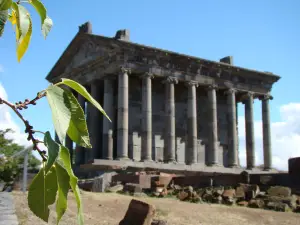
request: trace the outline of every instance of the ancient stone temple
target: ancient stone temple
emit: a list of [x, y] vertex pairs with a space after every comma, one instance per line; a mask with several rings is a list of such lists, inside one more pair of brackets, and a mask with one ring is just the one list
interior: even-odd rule
[[272, 168], [269, 100], [272, 99], [270, 92], [274, 83], [278, 81], [280, 77], [269, 72], [261, 72], [243, 68], [233, 65], [233, 57], [224, 57], [218, 62], [198, 58], [142, 45], [131, 42], [128, 29], [117, 31], [115, 37], [106, 37], [93, 34], [90, 22], [80, 26], [78, 32], [48, 75], [47, 80], [51, 82], [56, 82], [63, 78], [73, 79], [85, 86], [92, 96], [102, 105], [112, 122], [107, 119], [94, 107], [81, 96], [74, 93], [82, 107], [85, 111], [93, 148], [88, 150], [74, 145], [68, 137], [65, 143], [75, 154], [74, 165], [78, 166], [83, 164], [98, 165], [125, 165], [135, 167], [144, 167], [198, 171], [215, 169], [225, 171], [239, 170], [238, 149], [237, 108], [238, 103], [243, 103], [245, 108], [246, 143], [247, 159], [247, 169], [252, 170], [255, 166], [255, 152], [253, 108], [254, 99], [261, 100], [263, 128], [264, 169], [268, 170]]

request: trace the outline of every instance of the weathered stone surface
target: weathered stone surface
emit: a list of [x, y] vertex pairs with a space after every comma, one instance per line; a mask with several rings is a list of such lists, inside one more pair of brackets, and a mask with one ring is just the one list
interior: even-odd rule
[[124, 187], [122, 184], [118, 184], [118, 185], [113, 186], [106, 189], [106, 191], [111, 192], [115, 192], [122, 191]]
[[229, 190], [224, 190], [223, 195], [222, 193], [223, 200], [225, 204], [230, 205], [234, 204], [236, 202], [235, 195], [235, 189], [227, 189]]
[[134, 193], [138, 193], [142, 192], [142, 189], [139, 184], [136, 184], [128, 183], [124, 185], [123, 191], [125, 192]]
[[275, 187], [270, 187], [267, 191], [268, 195], [273, 196], [288, 197], [291, 195], [291, 189], [289, 187], [277, 186], [273, 186]]
[[133, 199], [130, 203], [127, 211], [123, 219], [119, 224], [120, 225], [151, 225], [153, 218], [155, 214], [155, 207], [152, 205], [148, 204], [144, 202]]
[[249, 203], [246, 201], [241, 201], [236, 204], [239, 206], [247, 207]]
[[180, 191], [182, 192], [179, 192], [177, 196], [179, 200], [180, 199], [182, 201], [186, 200], [189, 196], [190, 195], [186, 192], [184, 191]]
[[266, 206], [268, 209], [277, 211], [286, 212], [290, 211], [291, 210], [287, 204], [280, 202], [268, 202]]
[[223, 200], [222, 196], [213, 196], [212, 199], [212, 203], [221, 204], [222, 204]]
[[252, 208], [264, 208], [264, 204], [265, 205], [263, 200], [259, 199], [252, 199], [251, 201], [250, 199], [248, 206]]
[[236, 190], [236, 198], [241, 199], [245, 199], [245, 193], [243, 187], [237, 187]]
[[208, 195], [212, 195], [213, 193], [213, 189], [209, 188], [206, 188], [204, 193]]
[[237, 198], [242, 199], [251, 200], [251, 199], [256, 197], [257, 194], [259, 194], [260, 190], [259, 186], [257, 185], [246, 184], [240, 183], [236, 190], [236, 194]]
[[163, 220], [160, 220], [154, 219], [151, 224], [152, 225], [167, 225], [167, 221]]
[[259, 192], [256, 196], [256, 198], [266, 198], [267, 197], [266, 192]]
[[223, 194], [221, 195], [225, 198], [234, 198], [236, 193], [235, 189], [227, 189], [229, 190], [224, 190]]
[[264, 201], [268, 202], [272, 202], [276, 203], [279, 202], [287, 204], [291, 209], [295, 209], [297, 206], [297, 196], [293, 195], [292, 195], [288, 197], [272, 196], [268, 196], [266, 200]]
[[296, 208], [297, 209], [294, 209], [295, 214], [296, 213], [300, 213], [300, 206], [299, 204]]
[[213, 202], [213, 195], [212, 194], [208, 194], [204, 193], [202, 197], [202, 198], [204, 201], [209, 203]]
[[214, 188], [213, 193], [214, 196], [221, 196], [222, 195], [224, 191], [224, 187], [216, 187], [218, 188]]
[[79, 188], [81, 188], [83, 190], [87, 191], [91, 191], [93, 186], [93, 180], [88, 180], [84, 181], [79, 181], [78, 184]]

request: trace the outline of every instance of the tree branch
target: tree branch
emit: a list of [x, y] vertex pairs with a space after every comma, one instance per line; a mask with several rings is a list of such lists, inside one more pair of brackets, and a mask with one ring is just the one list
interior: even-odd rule
[[29, 108], [28, 107], [28, 105], [36, 105], [36, 101], [46, 96], [46, 92], [44, 91], [37, 93], [37, 95], [34, 99], [30, 100], [26, 99], [25, 100], [24, 102], [20, 101], [16, 103], [15, 104], [16, 108], [20, 110], [25, 109]]
[[[31, 140], [33, 144], [33, 150], [37, 150], [41, 157], [42, 157], [43, 161], [46, 161], [47, 159], [45, 153], [45, 151], [43, 151], [38, 147], [38, 143], [41, 142], [35, 138], [33, 134], [35, 133], [32, 126], [29, 124], [28, 120], [25, 120], [25, 119], [18, 110], [18, 106], [15, 105], [1, 98], [0, 99], [0, 104], [4, 104], [10, 107], [23, 122], [25, 124], [26, 130], [25, 128], [25, 133], [28, 133], [28, 137], [27, 140], [29, 141]], [[23, 103], [21, 103], [25, 105], [23, 106], [22, 105], [22, 108], [26, 108], [24, 106], [26, 106], [29, 104], [35, 104], [36, 101], [41, 98], [45, 96], [47, 94], [44, 92], [41, 94], [38, 93], [37, 97], [30, 101], [26, 101]]]

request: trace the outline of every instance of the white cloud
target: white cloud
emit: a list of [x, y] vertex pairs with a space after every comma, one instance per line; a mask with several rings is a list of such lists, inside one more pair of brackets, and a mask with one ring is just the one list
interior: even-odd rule
[[[290, 103], [280, 107], [280, 111], [281, 121], [271, 123], [272, 152], [273, 167], [282, 170], [288, 170], [288, 159], [292, 157], [300, 157], [300, 103]], [[255, 121], [254, 126], [255, 136], [256, 158], [256, 165], [260, 165], [263, 164], [263, 158], [262, 135], [262, 121]], [[239, 140], [240, 142], [239, 151], [240, 162], [244, 167], [246, 163], [245, 136], [245, 124], [244, 117], [239, 117]]]
[[[27, 134], [23, 133], [24, 127], [20, 128], [16, 122], [14, 120], [11, 113], [11, 109], [6, 105], [2, 104], [0, 104], [0, 130], [4, 130], [8, 128], [12, 129], [13, 131], [6, 134], [6, 137], [14, 140], [14, 142], [22, 146], [27, 147], [29, 146], [33, 143], [29, 141], [27, 139]], [[8, 98], [7, 94], [4, 88], [0, 82], [0, 97], [5, 100], [9, 99]], [[40, 148], [45, 149], [45, 146], [41, 144]], [[36, 155], [38, 154], [33, 154]]]

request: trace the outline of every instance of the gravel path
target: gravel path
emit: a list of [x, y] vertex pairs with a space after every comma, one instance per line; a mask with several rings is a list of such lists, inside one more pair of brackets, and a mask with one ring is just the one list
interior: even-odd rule
[[19, 225], [17, 217], [15, 213], [15, 210], [13, 198], [11, 193], [7, 192], [0, 192], [0, 225]]

